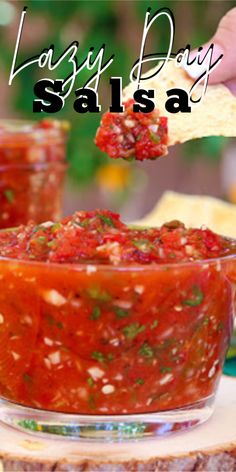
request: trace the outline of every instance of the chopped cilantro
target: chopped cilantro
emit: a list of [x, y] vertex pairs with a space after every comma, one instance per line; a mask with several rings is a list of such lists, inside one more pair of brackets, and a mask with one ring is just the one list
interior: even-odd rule
[[172, 356], [172, 360], [177, 363], [180, 359], [180, 356], [178, 355], [174, 356]]
[[106, 357], [105, 355], [98, 351], [94, 351], [91, 356], [91, 357], [99, 362], [103, 363], [105, 362], [109, 362], [113, 360], [114, 358], [113, 354], [109, 353], [108, 353]]
[[53, 325], [57, 326], [57, 328], [61, 329], [63, 328], [63, 324], [59, 321], [56, 321], [52, 316], [47, 314], [46, 316], [45, 314], [46, 320], [47, 318], [48, 324], [51, 326], [55, 326]]
[[88, 385], [91, 387], [95, 386], [94, 385], [94, 381], [90, 376], [87, 380]]
[[123, 331], [124, 335], [125, 333], [126, 338], [131, 340], [135, 338], [139, 333], [143, 332], [146, 328], [144, 325], [140, 325], [136, 322], [134, 322], [129, 325], [125, 326], [122, 331]]
[[150, 130], [149, 129], [150, 136], [153, 142], [157, 143], [159, 144], [161, 140], [160, 138], [161, 137], [155, 134], [155, 133]]
[[9, 203], [13, 203], [15, 199], [15, 195], [13, 191], [14, 190], [8, 189], [7, 189], [3, 191], [4, 195]]
[[126, 317], [129, 316], [129, 311], [127, 310], [121, 309], [123, 308], [117, 307], [115, 305], [114, 309], [115, 313], [117, 317], [117, 318], [121, 319]]
[[94, 395], [90, 395], [88, 399], [88, 404], [90, 408], [90, 409], [94, 410], [96, 407], [96, 405]]
[[192, 288], [192, 298], [187, 299], [182, 302], [185, 305], [194, 307], [199, 305], [202, 303], [203, 299], [204, 298], [203, 293], [200, 288], [196, 285], [195, 284]]
[[165, 341], [161, 341], [161, 342], [158, 346], [158, 350], [162, 350], [167, 348], [171, 346], [176, 343], [176, 339], [174, 338], [170, 338], [168, 339], [163, 340]]
[[141, 378], [137, 378], [135, 382], [137, 383], [135, 384], [142, 385], [146, 382], [143, 381], [145, 380]]
[[89, 224], [91, 220], [90, 218], [86, 218], [82, 221], [78, 223], [80, 224], [77, 226], [86, 227], [89, 225]]
[[140, 251], [144, 252], [148, 252], [148, 250], [152, 249], [156, 249], [153, 243], [146, 239], [142, 239], [138, 240], [132, 240], [133, 245], [137, 247]]
[[101, 215], [98, 215], [101, 221], [107, 225], [111, 227], [115, 227], [113, 220], [109, 217], [105, 215], [99, 214]]
[[39, 244], [44, 244], [45, 243], [47, 239], [46, 236], [44, 236], [42, 235], [37, 237], [36, 236], [35, 241], [41, 243]]
[[32, 382], [32, 378], [29, 374], [25, 373], [23, 376], [24, 381], [27, 383], [31, 383]]
[[55, 223], [51, 226], [50, 231], [53, 233], [57, 231], [58, 229], [62, 227], [61, 223], [57, 222], [58, 223]]
[[217, 329], [219, 332], [223, 330], [225, 326], [223, 321], [220, 321], [217, 326]]
[[92, 359], [94, 359], [100, 362], [104, 362], [105, 361], [105, 357], [102, 353], [98, 351], [94, 351], [92, 354]]
[[147, 249], [150, 245], [150, 241], [146, 239], [141, 239], [139, 240], [132, 240], [133, 245], [137, 247], [139, 249], [143, 251], [147, 250]]
[[172, 259], [176, 258], [176, 253], [172, 252], [171, 251], [168, 255], [168, 257]]
[[140, 347], [139, 352], [139, 354], [144, 357], [148, 358], [152, 358], [154, 356], [154, 352], [151, 346], [146, 342]]
[[170, 367], [166, 367], [164, 366], [160, 368], [160, 372], [163, 374], [168, 373], [172, 371], [172, 368]]
[[90, 317], [91, 320], [98, 320], [96, 319], [100, 318], [101, 314], [101, 310], [99, 306], [95, 306], [92, 311], [92, 313]]
[[90, 298], [96, 300], [103, 302], [110, 301], [112, 298], [110, 294], [104, 290], [99, 289], [101, 288], [96, 287], [92, 287], [88, 289], [87, 292]]
[[47, 320], [49, 325], [52, 326], [55, 322], [55, 320], [51, 315], [47, 314], [46, 313], [45, 317]]
[[158, 320], [154, 320], [150, 326], [151, 331], [152, 330], [158, 326]]
[[39, 225], [37, 225], [33, 228], [32, 233], [35, 233], [39, 231], [46, 232], [47, 230], [47, 228], [43, 226]]

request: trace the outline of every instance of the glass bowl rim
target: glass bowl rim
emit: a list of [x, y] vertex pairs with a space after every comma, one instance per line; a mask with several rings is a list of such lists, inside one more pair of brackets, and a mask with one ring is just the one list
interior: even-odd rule
[[[14, 136], [17, 136], [18, 143], [11, 147], [19, 147], [23, 145], [28, 146], [29, 144], [40, 145], [45, 141], [49, 140], [50, 144], [50, 139], [55, 140], [60, 140], [64, 141], [67, 137], [68, 132], [70, 128], [70, 124], [68, 120], [56, 120], [51, 119], [51, 121], [55, 121], [59, 123], [59, 127], [45, 128], [33, 128], [40, 120], [32, 120], [13, 118], [14, 119], [8, 118], [5, 119], [1, 118], [0, 121], [0, 148], [7, 145], [11, 141]], [[3, 126], [1, 131], [1, 125]]]
[[[88, 262], [54, 262], [34, 260], [27, 260], [8, 257], [0, 255], [0, 262], [7, 262], [20, 267], [21, 265], [25, 266], [52, 269], [57, 269], [61, 271], [66, 270], [70, 270], [83, 273], [90, 276], [94, 273], [99, 272], [128, 272], [126, 273], [133, 272], [156, 272], [160, 271], [167, 272], [173, 270], [195, 267], [201, 267], [205, 265], [212, 266], [216, 265], [219, 263], [235, 260], [236, 263], [236, 253], [234, 254], [230, 254], [213, 258], [190, 261], [185, 261], [166, 263], [160, 263], [140, 264], [136, 263], [115, 265], [98, 263], [92, 261]], [[4, 229], [0, 231], [5, 231], [8, 229]]]
[[68, 168], [69, 164], [66, 160], [62, 161], [58, 160], [59, 161], [49, 161], [51, 160], [44, 162], [35, 161], [37, 162], [27, 162], [23, 163], [17, 162], [13, 163], [9, 162], [10, 163], [2, 164], [0, 162], [0, 173], [3, 172], [8, 172], [12, 170], [42, 170], [46, 169], [51, 166], [53, 167], [53, 168], [58, 166], [64, 168]]

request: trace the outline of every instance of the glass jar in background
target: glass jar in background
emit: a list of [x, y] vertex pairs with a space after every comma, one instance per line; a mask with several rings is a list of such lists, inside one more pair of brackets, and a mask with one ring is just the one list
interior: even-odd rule
[[5, 121], [0, 121], [0, 228], [12, 227], [22, 224], [26, 224], [30, 219], [38, 223], [49, 220], [57, 220], [61, 215], [62, 197], [66, 167], [66, 140], [69, 126], [67, 122], [45, 119], [38, 122], [29, 122], [13, 120]]

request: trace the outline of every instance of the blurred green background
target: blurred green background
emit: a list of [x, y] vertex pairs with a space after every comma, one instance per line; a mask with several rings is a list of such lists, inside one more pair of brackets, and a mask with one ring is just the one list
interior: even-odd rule
[[[176, 25], [175, 51], [189, 43], [194, 47], [198, 47], [212, 36], [221, 17], [231, 8], [236, 5], [236, 1], [169, 1], [139, 0], [135, 1], [123, 0], [48, 0], [14, 1], [0, 0], [0, 84], [2, 92], [0, 117], [40, 118], [32, 113], [33, 85], [40, 77], [38, 69], [34, 67], [28, 68], [17, 77], [10, 88], [7, 84], [20, 16], [23, 7], [28, 6], [27, 14], [18, 57], [18, 63], [37, 54], [43, 49], [54, 43], [56, 58], [73, 40], [78, 40], [80, 44], [78, 56], [80, 62], [86, 57], [90, 47], [94, 46], [96, 52], [104, 42], [107, 48], [106, 57], [115, 54], [113, 64], [103, 76], [100, 84], [99, 93], [100, 102], [104, 111], [110, 100], [109, 79], [111, 75], [122, 76], [124, 85], [128, 83], [130, 70], [134, 61], [138, 58], [146, 9], [151, 6], [153, 11], [162, 7], [169, 7], [174, 13]], [[106, 194], [105, 203], [111, 207], [118, 208], [130, 199], [136, 201], [136, 192], [130, 189], [138, 186], [141, 193], [138, 198], [139, 212], [134, 202], [125, 213], [136, 218], [151, 207], [164, 188], [200, 193], [210, 193], [214, 195], [225, 195], [225, 190], [219, 182], [219, 161], [228, 142], [222, 138], [209, 138], [189, 143], [170, 152], [176, 156], [176, 163], [171, 157], [168, 163], [147, 163], [143, 165], [110, 162], [95, 146], [93, 142], [94, 136], [101, 117], [100, 114], [77, 114], [73, 109], [74, 94], [71, 95], [64, 108], [56, 117], [69, 120], [72, 126], [68, 147], [70, 186], [73, 185], [73, 190], [68, 197], [67, 206], [73, 195], [77, 191], [77, 205], [85, 207], [94, 205], [94, 200], [99, 201], [98, 193]], [[148, 43], [148, 52], [158, 52], [166, 49], [169, 41], [169, 31], [164, 20], [152, 28]], [[63, 63], [51, 77], [60, 78], [68, 75], [68, 64]], [[77, 87], [81, 86], [91, 74], [83, 71], [78, 78]], [[188, 159], [187, 170], [180, 171], [182, 159]], [[147, 197], [147, 188], [152, 190]], [[198, 163], [193, 159], [198, 156]], [[194, 185], [190, 182], [195, 179]]]

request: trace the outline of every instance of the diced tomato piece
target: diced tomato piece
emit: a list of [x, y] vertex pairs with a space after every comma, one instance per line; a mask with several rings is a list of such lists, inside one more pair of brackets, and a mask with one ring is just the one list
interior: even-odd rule
[[133, 111], [133, 100], [129, 100], [124, 105], [126, 110], [122, 113], [116, 113], [106, 112], [103, 116], [95, 138], [95, 143], [102, 151], [107, 153], [112, 158], [122, 158], [128, 160], [133, 158], [141, 161], [145, 159], [154, 159], [167, 154], [167, 144], [168, 136], [167, 117], [161, 117], [157, 109], [150, 113], [136, 112]]

